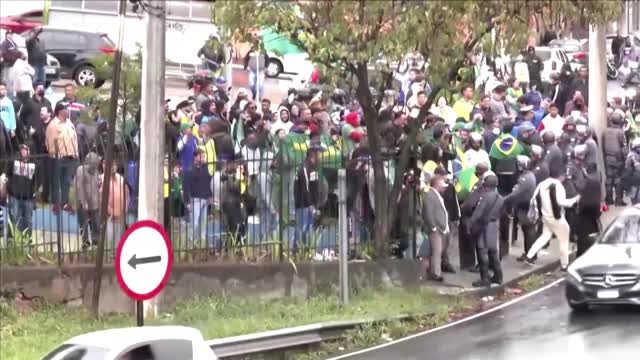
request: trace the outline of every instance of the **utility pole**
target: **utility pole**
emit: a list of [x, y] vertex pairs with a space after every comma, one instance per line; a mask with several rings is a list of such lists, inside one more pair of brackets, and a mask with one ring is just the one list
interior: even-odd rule
[[[164, 118], [165, 82], [165, 0], [148, 0], [144, 15], [146, 34], [142, 57], [141, 123], [139, 184], [144, 191], [139, 191], [138, 214], [138, 220], [152, 220], [160, 224], [163, 224], [164, 146]], [[157, 297], [144, 302], [144, 309], [145, 317], [150, 318], [157, 316]], [[165, 229], [168, 233], [171, 229]]]
[[597, 24], [595, 25], [590, 25], [589, 38], [589, 92], [588, 97], [589, 101], [588, 114], [590, 124], [594, 130], [598, 139], [598, 143], [600, 148], [598, 152], [598, 164], [600, 169], [604, 169], [604, 160], [602, 156], [602, 135], [607, 126], [607, 115], [606, 111], [607, 105], [607, 84], [606, 45], [605, 36], [606, 24]]
[[119, 33], [117, 47], [115, 54], [110, 103], [110, 113], [108, 125], [107, 142], [105, 161], [106, 165], [104, 171], [103, 185], [101, 197], [100, 214], [100, 235], [98, 241], [91, 308], [93, 315], [97, 317], [99, 313], [99, 301], [100, 297], [103, 268], [106, 232], [108, 218], [107, 209], [109, 194], [111, 187], [112, 170], [115, 136], [115, 132], [119, 94], [122, 57], [122, 50], [123, 46], [126, 9], [126, 0], [119, 0]]

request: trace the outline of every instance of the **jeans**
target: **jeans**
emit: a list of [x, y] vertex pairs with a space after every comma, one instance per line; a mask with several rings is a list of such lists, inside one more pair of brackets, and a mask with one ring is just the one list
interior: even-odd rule
[[51, 196], [53, 204], [62, 205], [69, 203], [69, 192], [71, 184], [76, 168], [76, 159], [61, 158], [63, 159], [53, 159], [53, 172]]
[[[258, 77], [257, 73], [251, 71], [249, 81], [254, 100], [258, 100], [257, 96], [260, 95], [258, 96], [264, 97], [264, 87], [265, 77], [263, 73], [260, 74], [259, 79]], [[259, 84], [258, 85], [258, 80], [259, 80]]]
[[309, 239], [313, 229], [314, 217], [310, 206], [309, 207], [296, 209], [295, 241], [294, 246], [294, 250], [298, 245], [302, 244], [309, 245]]
[[98, 239], [99, 235], [99, 210], [87, 210], [79, 206], [78, 211], [78, 221], [82, 234], [82, 243], [89, 243], [89, 230], [91, 235], [91, 244], [97, 244]]
[[[32, 199], [23, 200], [12, 197], [10, 198], [11, 214], [11, 219], [13, 223], [14, 229], [18, 229], [17, 230], [22, 233], [27, 229], [29, 234], [31, 233], [33, 212], [35, 207], [35, 201]], [[13, 235], [15, 239], [15, 234], [13, 234]]]
[[189, 215], [191, 227], [188, 230], [188, 235], [189, 243], [193, 243], [196, 231], [198, 231], [199, 235], [199, 240], [201, 241], [206, 239], [207, 222], [208, 208], [208, 203], [207, 199], [191, 198], [191, 211]]
[[33, 65], [34, 71], [35, 69], [35, 74], [33, 78], [33, 82], [36, 83], [40, 83], [44, 84], [46, 80], [46, 78], [45, 65]]

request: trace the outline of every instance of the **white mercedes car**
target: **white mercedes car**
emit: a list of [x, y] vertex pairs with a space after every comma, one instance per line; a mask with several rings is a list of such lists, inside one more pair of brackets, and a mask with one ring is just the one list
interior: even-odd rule
[[566, 298], [570, 307], [575, 311], [584, 311], [589, 309], [590, 305], [640, 305], [640, 207], [634, 206], [623, 211], [606, 229], [597, 239], [594, 245], [584, 254], [569, 266], [566, 278]]
[[64, 343], [42, 359], [45, 360], [127, 360], [142, 359], [165, 360], [218, 360], [213, 351], [205, 342], [200, 332], [193, 328], [178, 326], [145, 326], [141, 327], [104, 330], [81, 335], [73, 338]]

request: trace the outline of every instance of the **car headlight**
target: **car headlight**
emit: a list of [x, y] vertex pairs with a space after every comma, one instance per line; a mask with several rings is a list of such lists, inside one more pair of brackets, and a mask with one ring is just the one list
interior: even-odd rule
[[567, 273], [570, 278], [579, 283], [583, 282], [581, 277], [578, 273], [575, 268], [570, 266], [567, 270]]
[[628, 97], [632, 98], [636, 96], [637, 93], [635, 89], [631, 88], [626, 90], [625, 91], [625, 96]]

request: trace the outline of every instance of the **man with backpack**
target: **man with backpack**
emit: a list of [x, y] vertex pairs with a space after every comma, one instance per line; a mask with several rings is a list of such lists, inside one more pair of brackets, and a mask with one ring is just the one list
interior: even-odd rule
[[538, 185], [535, 191], [530, 204], [528, 217], [534, 223], [541, 219], [543, 226], [542, 233], [529, 250], [525, 259], [525, 262], [530, 265], [534, 264], [533, 259], [536, 255], [551, 239], [554, 234], [557, 240], [560, 256], [561, 268], [565, 272], [569, 264], [569, 246], [570, 228], [565, 216], [564, 208], [570, 207], [580, 200], [580, 194], [567, 200], [565, 188], [562, 183], [565, 176], [557, 172]]

